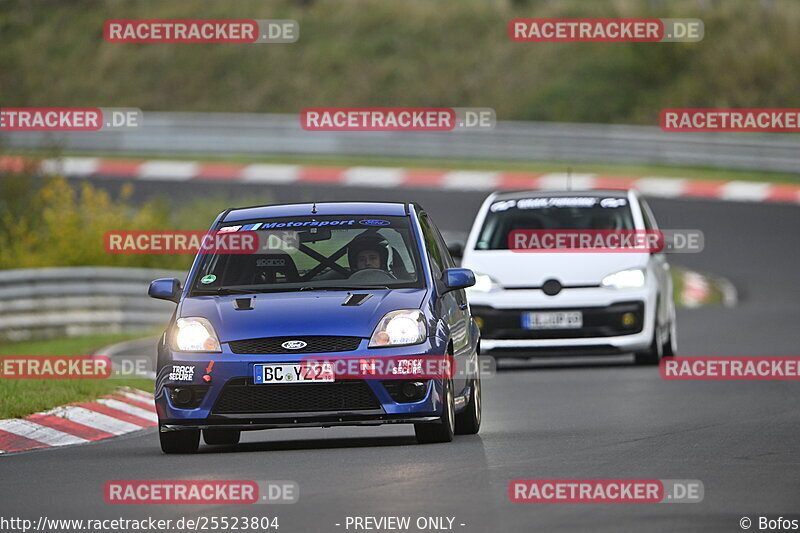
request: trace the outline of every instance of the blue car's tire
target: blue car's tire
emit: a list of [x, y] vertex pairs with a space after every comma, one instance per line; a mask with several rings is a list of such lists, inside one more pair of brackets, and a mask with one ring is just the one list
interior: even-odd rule
[[160, 443], [162, 451], [167, 454], [187, 454], [196, 453], [199, 446], [200, 430], [186, 430], [159, 432]]
[[240, 430], [232, 429], [226, 429], [207, 429], [203, 430], [203, 438], [206, 444], [213, 445], [234, 445], [239, 443], [241, 432]]
[[455, 431], [455, 412], [453, 386], [451, 378], [443, 381], [443, 412], [438, 422], [414, 424], [416, 439], [421, 444], [451, 442]]
[[481, 412], [482, 408], [481, 391], [481, 381], [479, 376], [472, 380], [472, 384], [469, 402], [461, 413], [456, 415], [455, 424], [455, 434], [459, 435], [478, 434], [481, 423]]

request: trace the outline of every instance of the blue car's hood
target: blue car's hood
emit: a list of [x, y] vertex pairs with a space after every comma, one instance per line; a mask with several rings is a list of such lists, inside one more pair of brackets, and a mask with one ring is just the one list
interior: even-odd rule
[[369, 337], [377, 323], [387, 312], [394, 310], [420, 308], [426, 289], [392, 289], [394, 290], [352, 291], [357, 294], [371, 293], [373, 295], [358, 306], [342, 306], [348, 295], [348, 291], [332, 291], [265, 293], [253, 295], [251, 310], [236, 310], [234, 306], [236, 298], [247, 297], [242, 295], [220, 296], [204, 296], [187, 298], [182, 302], [179, 317], [206, 317], [214, 326], [221, 342], [244, 339], [275, 336], [328, 335], [339, 335]]

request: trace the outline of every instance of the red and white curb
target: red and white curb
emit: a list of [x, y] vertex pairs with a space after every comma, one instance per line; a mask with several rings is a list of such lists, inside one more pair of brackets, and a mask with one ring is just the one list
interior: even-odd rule
[[[242, 164], [187, 161], [111, 159], [68, 157], [42, 160], [37, 167], [44, 172], [62, 174], [69, 177], [84, 177], [99, 176], [141, 180], [178, 181], [200, 180], [239, 183], [281, 184], [304, 183], [335, 184], [350, 186], [391, 188], [402, 187], [433, 188], [457, 191], [482, 191], [528, 189], [616, 189], [635, 188], [650, 196], [676, 198], [709, 198], [732, 201], [800, 203], [800, 185], [763, 182], [694, 180], [686, 178], [647, 176], [641, 177], [592, 174], [573, 174], [569, 177], [564, 173], [493, 172], [485, 171], [435, 169], [412, 169], [362, 166], [348, 167], [266, 164]], [[26, 160], [17, 156], [0, 157], [0, 170], [23, 170]]]
[[0, 420], [0, 454], [43, 448], [86, 443], [113, 437], [148, 428], [157, 426], [158, 421], [154, 405], [153, 395], [137, 389], [127, 388], [120, 388], [113, 394], [92, 402], [78, 402], [22, 418]]
[[728, 279], [717, 276], [711, 276], [682, 268], [678, 268], [678, 272], [681, 278], [682, 284], [682, 289], [678, 296], [678, 300], [681, 306], [689, 308], [696, 308], [708, 305], [716, 290], [721, 296], [721, 303], [726, 307], [733, 307], [737, 304], [738, 298], [738, 293], [735, 287]]

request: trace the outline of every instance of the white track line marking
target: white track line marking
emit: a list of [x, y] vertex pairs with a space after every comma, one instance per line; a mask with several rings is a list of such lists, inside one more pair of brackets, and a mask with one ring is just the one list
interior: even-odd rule
[[142, 427], [107, 415], [76, 406], [67, 406], [57, 408], [44, 414], [51, 414], [84, 425], [115, 435], [119, 435], [143, 429]]
[[60, 174], [68, 176], [86, 176], [95, 174], [99, 166], [99, 159], [95, 158], [76, 158], [47, 159], [41, 162], [41, 168], [45, 173]]
[[149, 397], [134, 393], [125, 391], [121, 391], [117, 394], [130, 398], [130, 399], [139, 403], [145, 404], [149, 406], [154, 408], [154, 400], [152, 396]]
[[466, 171], [453, 171], [445, 174], [442, 179], [442, 186], [444, 189], [457, 190], [492, 190], [497, 188], [499, 185], [500, 172]]
[[571, 174], [571, 176], [565, 173], [550, 173], [539, 177], [539, 188], [553, 190], [583, 190], [592, 189], [595, 182], [596, 174]]
[[351, 186], [386, 187], [395, 187], [399, 186], [403, 183], [405, 176], [405, 170], [400, 168], [372, 167], [361, 166], [363, 167], [349, 167], [343, 174], [343, 184]]
[[157, 422], [158, 418], [155, 413], [146, 410], [118, 400], [102, 398], [95, 401], [98, 403], [104, 405], [110, 408], [118, 410], [152, 422]]
[[284, 183], [291, 183], [297, 181], [300, 175], [300, 166], [296, 165], [256, 164], [252, 164], [245, 167], [241, 173], [241, 180], [245, 182]]
[[125, 390], [133, 394], [136, 394], [145, 398], [151, 401], [154, 397], [152, 393], [146, 392], [139, 389], [133, 388], [127, 388], [126, 386]]
[[190, 161], [164, 161], [153, 160], [144, 162], [139, 168], [138, 178], [148, 180], [161, 180], [182, 181], [191, 179], [197, 176], [199, 172], [199, 163]]
[[683, 195], [685, 185], [688, 180], [680, 178], [644, 177], [634, 181], [634, 187], [644, 194], [649, 196], [670, 197], [678, 197]]
[[0, 420], [0, 430], [11, 433], [52, 446], [60, 446], [64, 445], [85, 443], [90, 442], [85, 439], [39, 424], [27, 420], [19, 419], [8, 419], [6, 420]]
[[770, 193], [771, 183], [765, 183], [741, 181], [727, 182], [723, 187], [719, 197], [724, 200], [749, 201], [761, 202], [765, 200]]

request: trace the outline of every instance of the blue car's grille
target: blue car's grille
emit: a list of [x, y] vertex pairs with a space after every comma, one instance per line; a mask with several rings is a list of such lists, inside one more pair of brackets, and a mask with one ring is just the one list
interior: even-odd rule
[[[351, 351], [357, 349], [362, 339], [358, 337], [342, 336], [299, 336], [297, 337], [271, 337], [231, 341], [229, 345], [232, 352], [238, 354], [267, 354], [318, 353]], [[291, 341], [301, 341], [307, 343], [304, 347], [297, 349], [284, 348], [282, 344]]]
[[251, 380], [243, 378], [234, 378], [227, 382], [211, 413], [223, 414], [266, 413], [289, 413], [364, 410], [379, 409], [380, 405], [374, 396], [368, 384], [361, 380], [340, 381], [332, 383], [311, 383], [288, 385], [254, 385]]

